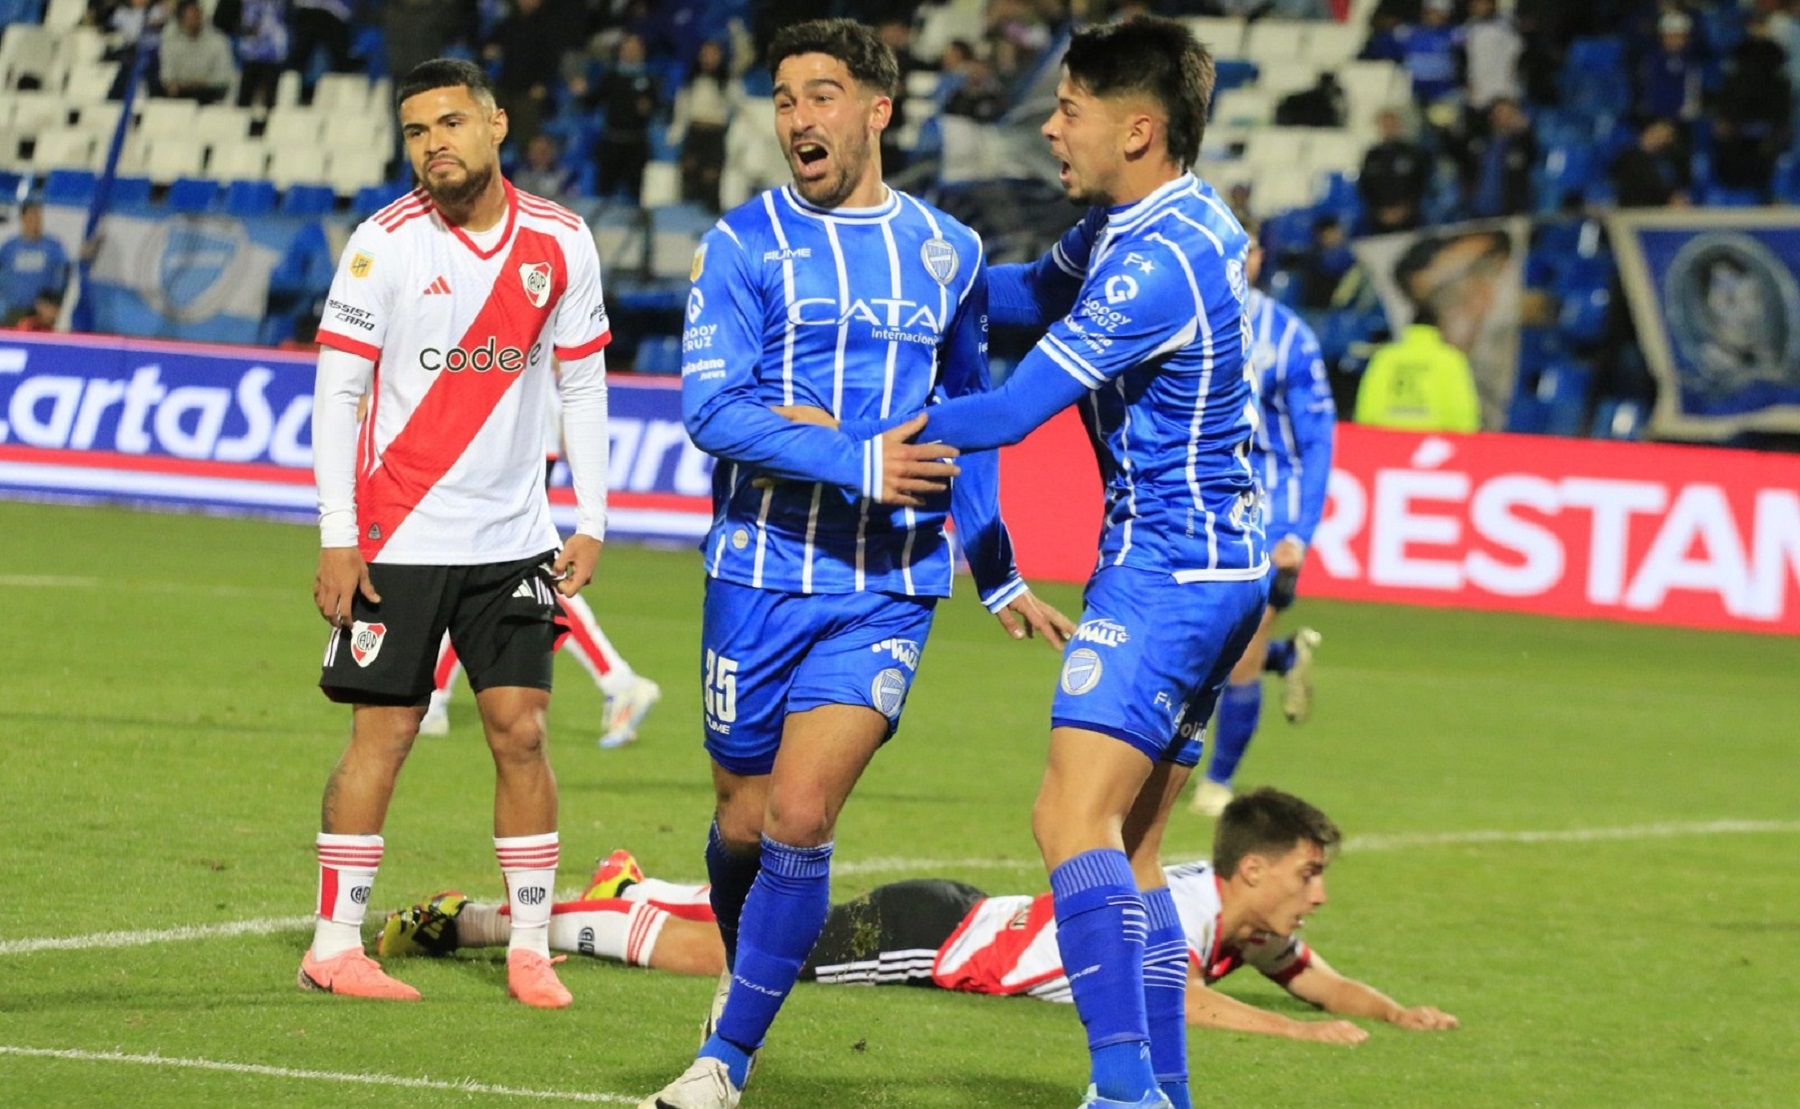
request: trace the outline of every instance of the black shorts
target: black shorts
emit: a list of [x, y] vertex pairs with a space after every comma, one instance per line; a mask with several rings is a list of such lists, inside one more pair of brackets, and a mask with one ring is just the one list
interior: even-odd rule
[[1270, 588], [1268, 606], [1276, 612], [1283, 611], [1291, 606], [1296, 598], [1299, 570], [1282, 570], [1271, 566], [1269, 576]]
[[515, 562], [464, 566], [369, 564], [371, 581], [382, 603], [372, 605], [359, 593], [353, 598], [352, 626], [334, 631], [326, 647], [320, 685], [331, 701], [376, 705], [418, 705], [426, 703], [433, 688], [433, 668], [446, 629], [476, 693], [491, 687], [552, 688], [553, 647], [564, 630], [549, 565], [555, 552]]
[[932, 985], [932, 969], [938, 949], [950, 938], [972, 907], [988, 895], [971, 885], [942, 879], [920, 879], [887, 884], [849, 902], [832, 907], [821, 934], [801, 971], [801, 978], [830, 983]]

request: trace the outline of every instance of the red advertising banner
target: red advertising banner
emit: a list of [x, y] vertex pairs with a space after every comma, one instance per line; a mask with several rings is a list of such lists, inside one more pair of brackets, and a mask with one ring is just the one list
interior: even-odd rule
[[[1311, 547], [1301, 586], [1304, 595], [1790, 634], [1800, 633], [1800, 456], [1708, 448], [1493, 434], [1470, 436], [1397, 433], [1341, 424], [1327, 512]], [[1003, 456], [1005, 510], [1027, 577], [1084, 580], [1092, 566], [1099, 512], [1099, 485], [1081, 424], [1068, 413]]]

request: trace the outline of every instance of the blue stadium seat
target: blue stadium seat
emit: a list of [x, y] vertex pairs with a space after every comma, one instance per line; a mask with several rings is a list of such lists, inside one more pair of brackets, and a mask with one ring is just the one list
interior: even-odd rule
[[1591, 148], [1585, 145], [1551, 146], [1545, 156], [1542, 175], [1539, 185], [1538, 208], [1540, 212], [1556, 211], [1571, 199], [1582, 199], [1599, 171], [1593, 158]]
[[27, 175], [12, 170], [0, 170], [0, 200], [11, 200], [21, 198], [27, 190], [28, 182]]
[[1586, 364], [1567, 358], [1554, 361], [1538, 376], [1534, 393], [1546, 412], [1545, 432], [1565, 436], [1579, 436], [1585, 431], [1588, 394], [1592, 379], [1592, 372]]
[[1223, 58], [1215, 60], [1215, 93], [1236, 87], [1252, 85], [1257, 81], [1259, 74], [1258, 65], [1246, 59]]
[[1544, 434], [1548, 423], [1548, 408], [1536, 395], [1534, 387], [1522, 382], [1516, 387], [1508, 408], [1505, 430], [1517, 434]]
[[275, 211], [277, 202], [277, 190], [273, 183], [265, 180], [237, 180], [229, 183], [226, 188], [222, 209], [228, 214], [241, 217], [253, 217], [271, 214]]
[[331, 186], [319, 185], [294, 184], [283, 193], [279, 210], [283, 215], [316, 216], [329, 214], [335, 205], [335, 195]]
[[1595, 438], [1623, 440], [1637, 440], [1643, 436], [1646, 413], [1641, 402], [1629, 399], [1605, 398], [1598, 402], [1590, 434]]
[[1518, 362], [1520, 375], [1534, 379], [1538, 373], [1554, 360], [1564, 353], [1559, 334], [1553, 327], [1522, 327], [1520, 331]]
[[678, 375], [681, 370], [681, 339], [676, 336], [656, 336], [643, 339], [638, 346], [635, 368], [638, 373], [665, 375]]
[[152, 191], [152, 181], [147, 177], [119, 176], [114, 178], [107, 200], [109, 207], [116, 209], [140, 209], [150, 206]]
[[219, 183], [210, 179], [192, 178], [181, 178], [172, 183], [164, 201], [171, 211], [179, 213], [201, 213], [210, 209], [218, 199], [220, 191]]
[[407, 186], [393, 183], [386, 183], [364, 187], [358, 191], [352, 201], [351, 214], [359, 220], [368, 218], [406, 194], [410, 190]]
[[88, 170], [57, 168], [50, 171], [46, 178], [42, 197], [47, 205], [60, 205], [85, 206], [92, 201], [98, 180], [95, 173]]
[[1597, 287], [1564, 298], [1559, 309], [1558, 322], [1564, 336], [1579, 346], [1596, 345], [1604, 336], [1611, 304], [1610, 291], [1607, 287]]

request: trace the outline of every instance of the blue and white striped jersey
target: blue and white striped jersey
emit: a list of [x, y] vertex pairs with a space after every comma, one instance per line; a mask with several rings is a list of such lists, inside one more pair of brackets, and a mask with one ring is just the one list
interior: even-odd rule
[[783, 186], [731, 211], [705, 236], [695, 262], [683, 340], [683, 413], [695, 444], [721, 461], [714, 473], [714, 521], [703, 546], [709, 575], [756, 588], [803, 593], [881, 592], [911, 596], [949, 596], [955, 566], [943, 523], [951, 511], [984, 604], [997, 611], [1024, 590], [998, 509], [998, 458], [992, 452], [962, 456], [953, 489], [922, 509], [890, 508], [868, 498], [878, 478], [879, 443], [856, 442], [831, 429], [788, 422], [769, 406], [811, 404], [848, 421], [871, 421], [923, 408], [934, 394], [958, 396], [987, 390], [986, 278], [980, 238], [947, 215], [899, 191], [873, 209], [819, 209]]
[[1169, 572], [1182, 581], [1255, 579], [1266, 573], [1263, 510], [1250, 456], [1258, 420], [1254, 381], [1244, 361], [1247, 234], [1211, 187], [1186, 173], [1132, 205], [1092, 209], [1045, 257], [1029, 265], [995, 266], [990, 273], [990, 312], [997, 323], [1048, 326], [1047, 333], [995, 393], [934, 408], [922, 438], [972, 450], [1014, 441], [1069, 403], [1080, 400], [1107, 494], [1098, 563]]
[[1308, 544], [1322, 516], [1327, 493], [1335, 433], [1336, 410], [1319, 345], [1310, 327], [1291, 308], [1252, 288], [1248, 298], [1251, 341], [1250, 363], [1260, 380], [1262, 419], [1256, 442], [1256, 467], [1268, 502], [1267, 533], [1270, 546], [1290, 535]]

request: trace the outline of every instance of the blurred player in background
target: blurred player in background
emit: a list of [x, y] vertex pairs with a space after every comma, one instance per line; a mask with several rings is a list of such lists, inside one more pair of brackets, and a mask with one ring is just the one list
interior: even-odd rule
[[986, 389], [986, 277], [979, 238], [951, 217], [882, 184], [878, 142], [897, 92], [897, 62], [871, 29], [847, 19], [796, 24], [779, 31], [769, 50], [777, 133], [794, 179], [727, 214], [705, 237], [695, 259], [684, 337], [682, 396], [685, 424], [696, 446], [715, 457], [713, 525], [703, 547], [707, 577], [703, 619], [703, 717], [717, 803], [705, 860], [730, 975], [722, 977], [716, 1020], [689, 1070], [643, 1104], [648, 1109], [727, 1109], [738, 1104], [753, 1059], [826, 921], [835, 823], [860, 774], [896, 729], [939, 598], [950, 594], [954, 566], [944, 518], [951, 511], [982, 602], [1016, 639], [1039, 632], [1058, 645], [1069, 622], [1036, 600], [1018, 576], [997, 504], [998, 461], [991, 453], [966, 459], [959, 480], [945, 450], [905, 444], [923, 422], [855, 444], [831, 429], [788, 422], [770, 406], [811, 404], [835, 417], [873, 419], [922, 408], [933, 393], [965, 394]]
[[[528, 1005], [562, 1008], [571, 1001], [548, 960], [548, 923], [558, 857], [556, 784], [545, 752], [545, 730], [559, 594], [572, 596], [591, 579], [604, 535], [608, 444], [603, 349], [610, 337], [594, 240], [579, 216], [513, 189], [499, 173], [498, 152], [508, 127], [483, 71], [467, 62], [438, 59], [410, 70], [396, 90], [402, 136], [420, 187], [358, 226], [346, 248], [322, 320], [312, 428], [323, 546], [314, 593], [319, 612], [332, 626], [320, 683], [328, 697], [354, 706], [351, 742], [327, 782], [321, 810], [318, 922], [298, 974], [301, 987], [360, 997], [413, 1000], [418, 992], [386, 975], [362, 950], [360, 929], [383, 848], [382, 829], [396, 780], [425, 713], [438, 644], [447, 630], [467, 665], [495, 765], [494, 842], [515, 923], [508, 958], [508, 991]], [[541, 469], [551, 394], [560, 387], [579, 520], [565, 544], [552, 521]], [[372, 397], [359, 430], [357, 407], [365, 393]]]
[[[558, 647], [573, 655], [594, 681], [605, 699], [604, 727], [597, 745], [606, 750], [634, 743], [641, 723], [661, 697], [659, 684], [636, 673], [605, 634], [588, 602], [579, 594], [564, 596], [559, 593], [556, 598], [568, 633], [558, 641]], [[454, 683], [462, 667], [449, 636], [444, 636], [433, 671], [434, 688], [419, 733], [438, 737], [449, 733], [448, 710]], [[547, 482], [553, 476], [561, 453], [560, 405], [553, 394], [552, 415], [548, 429]]]
[[1213, 82], [1213, 60], [1183, 25], [1170, 19], [1145, 18], [1075, 31], [1066, 54], [1055, 108], [1043, 127], [1068, 198], [1091, 209], [1041, 261], [993, 269], [989, 312], [996, 322], [1049, 328], [998, 391], [933, 407], [919, 439], [969, 451], [1014, 443], [1059, 411], [1079, 401], [1107, 490], [1097, 569], [1088, 582], [1081, 624], [1068, 646], [1053, 709], [1049, 761], [1033, 814], [1033, 830], [1050, 875], [1063, 957], [1088, 1036], [1093, 1078], [1084, 1105], [1145, 1109], [1188, 1106], [1182, 929], [1157, 856], [1168, 812], [1200, 755], [1200, 738], [1227, 675], [1254, 633], [1267, 598], [1263, 508], [1250, 456], [1256, 425], [1254, 386], [1244, 360], [1247, 235], [1221, 198], [1188, 171], [1199, 150]]
[[[1346, 1020], [1308, 1021], [1248, 1005], [1210, 987], [1238, 968], [1250, 965], [1300, 999], [1337, 1016], [1378, 1020], [1416, 1031], [1456, 1029], [1457, 1019], [1431, 1006], [1403, 1006], [1367, 983], [1343, 976], [1298, 937], [1301, 922], [1325, 903], [1324, 871], [1340, 836], [1330, 818], [1297, 797], [1264, 787], [1232, 802], [1216, 827], [1214, 860], [1163, 867], [1181, 919], [1188, 962], [1185, 1017], [1188, 1025], [1347, 1045], [1361, 1043], [1369, 1033]], [[801, 971], [801, 979], [833, 984], [914, 986], [1065, 1002], [1072, 996], [1060, 960], [1050, 894], [999, 896], [948, 879], [916, 879], [887, 884], [831, 909], [820, 937]], [[552, 949], [688, 975], [717, 975], [725, 955], [704, 885], [684, 885], [646, 877], [628, 851], [615, 851], [600, 867], [582, 898], [554, 906], [550, 936]], [[456, 949], [504, 945], [511, 926], [504, 906], [474, 902], [452, 891], [388, 916], [379, 945], [382, 955], [445, 955]]]
[[1310, 715], [1312, 700], [1312, 655], [1322, 638], [1316, 630], [1302, 627], [1290, 638], [1271, 644], [1272, 629], [1278, 614], [1291, 606], [1310, 540], [1323, 514], [1335, 436], [1335, 405], [1316, 336], [1293, 310], [1254, 288], [1263, 255], [1253, 238], [1247, 266], [1250, 335], [1248, 363], [1260, 380], [1261, 420], [1252, 457], [1266, 495], [1266, 534], [1271, 560], [1269, 602], [1254, 636], [1219, 696], [1212, 754], [1190, 805], [1193, 811], [1216, 817], [1231, 798], [1234, 773], [1258, 726], [1263, 699], [1262, 674], [1270, 669], [1284, 677], [1282, 709], [1289, 721], [1300, 722]]

